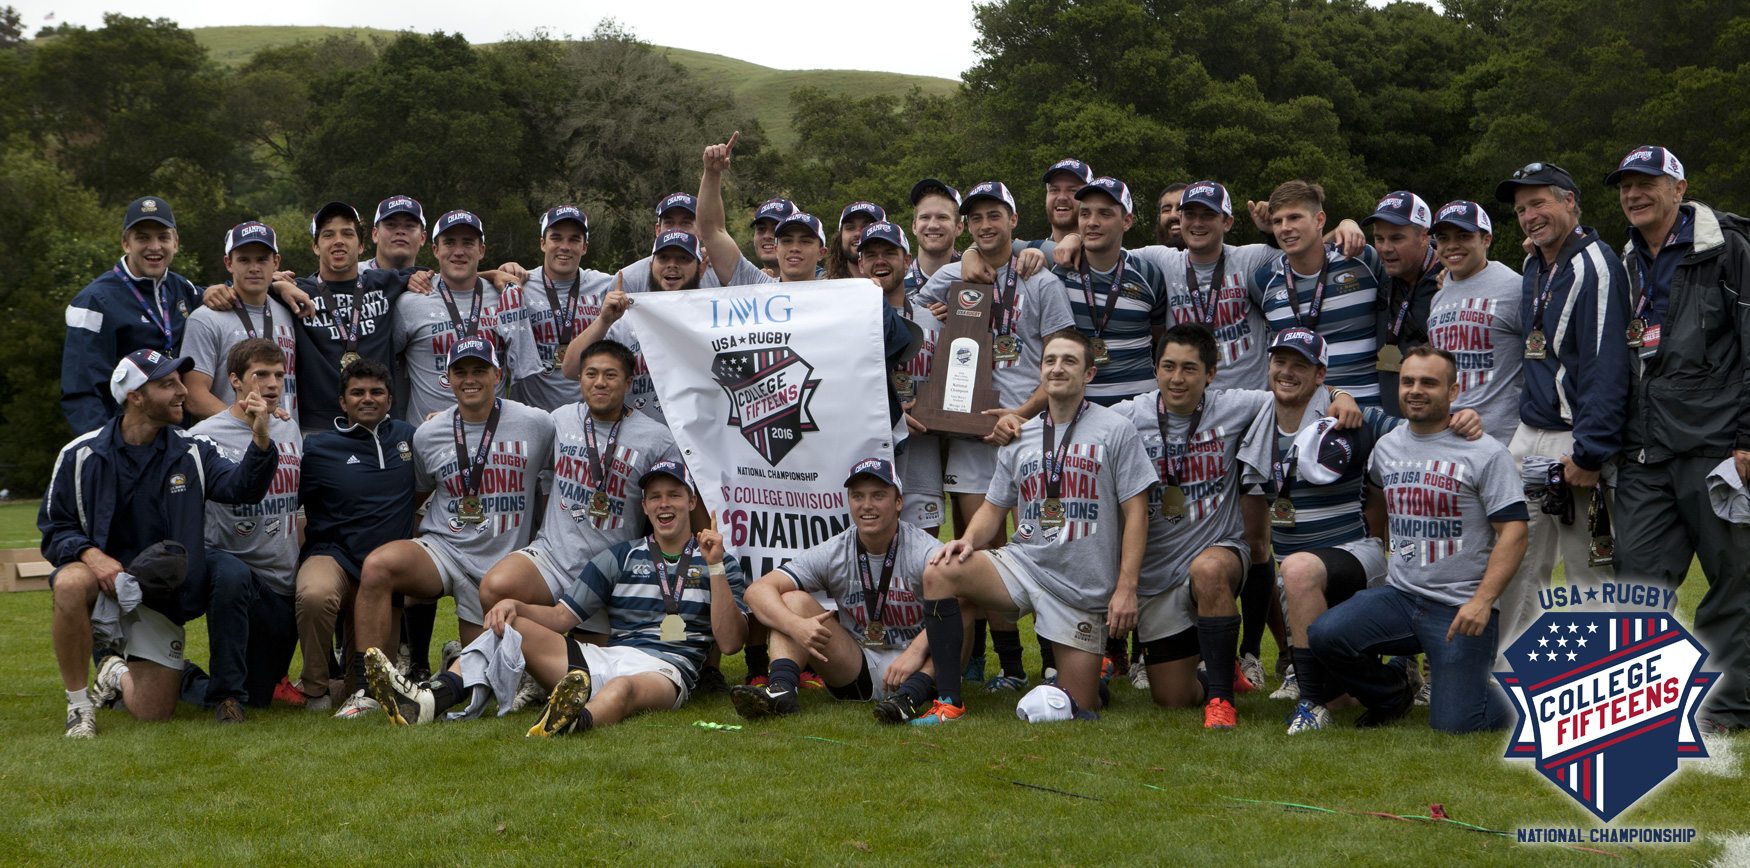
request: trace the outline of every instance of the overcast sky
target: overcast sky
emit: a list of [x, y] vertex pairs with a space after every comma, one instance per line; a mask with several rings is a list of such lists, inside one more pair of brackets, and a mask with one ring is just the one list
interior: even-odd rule
[[434, 0], [387, 4], [310, 0], [289, 6], [265, 3], [223, 3], [212, 0], [0, 0], [19, 9], [29, 34], [50, 22], [98, 27], [105, 12], [172, 19], [184, 27], [251, 25], [358, 26], [397, 30], [462, 32], [472, 42], [491, 42], [544, 27], [554, 35], [586, 36], [602, 18], [613, 17], [649, 43], [720, 54], [780, 69], [864, 69], [956, 78], [974, 62], [972, 0], [882, 0], [872, 3], [817, 2], [813, 3], [705, 2], [674, 0], [667, 2], [533, 2], [529, 0]]

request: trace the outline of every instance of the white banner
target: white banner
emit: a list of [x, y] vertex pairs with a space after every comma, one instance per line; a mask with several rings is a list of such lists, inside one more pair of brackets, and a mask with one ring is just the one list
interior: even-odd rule
[[667, 420], [707, 507], [715, 512], [728, 549], [740, 559], [750, 581], [850, 525], [843, 484], [851, 466], [869, 456], [893, 459], [892, 429], [888, 416], [881, 293], [868, 280], [835, 280], [638, 294], [627, 315], [646, 360]]

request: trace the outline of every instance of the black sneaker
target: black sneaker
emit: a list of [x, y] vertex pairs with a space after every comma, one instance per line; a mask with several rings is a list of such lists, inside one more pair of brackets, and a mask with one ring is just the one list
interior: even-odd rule
[[1387, 705], [1367, 709], [1357, 718], [1355, 725], [1359, 728], [1377, 728], [1390, 724], [1407, 715], [1414, 703], [1415, 691], [1412, 687], [1403, 691]]
[[872, 709], [873, 716], [879, 722], [893, 724], [903, 724], [918, 716], [920, 709], [906, 694], [901, 693], [877, 702]]
[[729, 692], [729, 686], [720, 669], [713, 666], [706, 666], [701, 669], [695, 685], [691, 692], [695, 694], [703, 693], [714, 694], [720, 694]]
[[730, 698], [737, 712], [745, 719], [753, 720], [773, 716], [793, 715], [800, 712], [796, 690], [776, 690], [769, 686], [740, 685], [730, 689]]

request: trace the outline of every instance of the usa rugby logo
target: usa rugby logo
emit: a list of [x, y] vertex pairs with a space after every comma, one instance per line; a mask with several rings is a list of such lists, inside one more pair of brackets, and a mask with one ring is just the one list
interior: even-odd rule
[[1676, 772], [1679, 760], [1707, 757], [1693, 716], [1719, 673], [1699, 671], [1708, 653], [1667, 611], [1636, 612], [1546, 612], [1505, 651], [1513, 672], [1494, 674], [1516, 705], [1520, 719], [1506, 752], [1507, 759], [1531, 761], [1542, 775], [1607, 823]]
[[738, 427], [745, 439], [770, 465], [775, 466], [800, 442], [804, 433], [819, 430], [809, 413], [809, 403], [821, 381], [811, 378], [812, 367], [788, 346], [764, 349], [719, 353], [712, 364], [713, 377], [730, 398], [729, 425]]
[[961, 289], [958, 294], [957, 299], [960, 306], [966, 309], [973, 309], [978, 305], [983, 295], [980, 291], [971, 289]]

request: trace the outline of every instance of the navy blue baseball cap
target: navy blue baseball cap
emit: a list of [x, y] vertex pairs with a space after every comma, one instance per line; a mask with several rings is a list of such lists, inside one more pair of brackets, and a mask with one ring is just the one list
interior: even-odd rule
[[903, 230], [896, 224], [885, 220], [868, 224], [861, 234], [858, 244], [859, 248], [871, 241], [883, 241], [893, 245], [908, 254], [910, 253], [909, 243]]
[[378, 203], [373, 221], [373, 225], [380, 223], [387, 218], [396, 214], [406, 214], [415, 218], [424, 229], [426, 222], [421, 204], [411, 197], [403, 195], [393, 195]]
[[842, 228], [846, 220], [855, 215], [867, 216], [873, 222], [882, 221], [888, 219], [885, 210], [880, 206], [874, 203], [866, 201], [857, 201], [846, 206], [841, 212], [838, 226]]
[[1107, 195], [1119, 204], [1126, 215], [1134, 214], [1134, 206], [1132, 197], [1128, 187], [1125, 183], [1114, 178], [1102, 176], [1087, 183], [1075, 193], [1075, 199], [1080, 200], [1097, 193]]
[[944, 195], [953, 200], [957, 209], [961, 203], [961, 196], [958, 190], [944, 182], [934, 178], [926, 178], [917, 182], [910, 191], [910, 201], [913, 206], [917, 205], [922, 198], [933, 193]]
[[310, 234], [313, 241], [318, 237], [320, 228], [323, 224], [336, 215], [349, 217], [356, 226], [360, 221], [360, 214], [354, 207], [347, 203], [338, 201], [331, 201], [320, 208], [313, 214], [310, 224]]
[[1495, 189], [1496, 200], [1510, 204], [1514, 203], [1518, 186], [1552, 186], [1578, 194], [1577, 184], [1569, 172], [1556, 164], [1534, 160], [1514, 172], [1511, 177], [1499, 183]]
[[278, 253], [275, 231], [265, 224], [258, 221], [247, 221], [233, 227], [226, 233], [224, 253], [228, 257], [236, 248], [249, 244], [261, 244], [267, 246], [273, 253]]
[[1180, 211], [1191, 205], [1200, 205], [1224, 216], [1232, 217], [1234, 212], [1231, 197], [1224, 185], [1210, 180], [1200, 180], [1189, 185], [1181, 192]]
[[860, 476], [868, 476], [896, 489], [900, 489], [899, 476], [892, 461], [878, 457], [870, 457], [858, 461], [851, 469], [844, 483], [844, 487], [850, 487]]
[[814, 216], [805, 212], [797, 211], [779, 222], [774, 230], [774, 234], [782, 234], [786, 227], [793, 225], [800, 225], [809, 229], [820, 241], [823, 246], [827, 243], [826, 234], [823, 223]]
[[990, 199], [998, 201], [1007, 206], [1011, 212], [1017, 211], [1014, 198], [1005, 184], [999, 181], [985, 181], [977, 184], [966, 193], [960, 205], [960, 214], [965, 215], [975, 202], [982, 199]]
[[653, 479], [659, 476], [664, 476], [679, 481], [691, 491], [695, 487], [686, 468], [681, 462], [670, 459], [666, 459], [654, 462], [639, 478], [638, 483], [640, 488], [646, 488]]
[[1319, 366], [1328, 366], [1328, 349], [1325, 339], [1312, 330], [1302, 327], [1293, 327], [1280, 331], [1269, 346], [1271, 352], [1281, 349], [1292, 351]]
[[124, 232], [140, 222], [151, 221], [159, 223], [169, 228], [175, 229], [176, 225], [171, 207], [167, 201], [157, 197], [145, 196], [136, 199], [129, 204], [125, 212], [123, 228]]
[[658, 219], [671, 210], [682, 209], [696, 216], [698, 212], [698, 204], [695, 196], [684, 192], [676, 192], [667, 195], [656, 205], [656, 215]]
[[540, 232], [544, 235], [553, 226], [560, 223], [569, 221], [579, 223], [587, 239], [589, 231], [589, 221], [586, 213], [580, 208], [574, 205], [565, 204], [548, 209], [542, 216], [540, 220]]
[[1622, 160], [1617, 169], [1606, 176], [1605, 181], [1606, 186], [1617, 186], [1625, 173], [1637, 173], [1652, 176], [1667, 176], [1679, 181], [1686, 179], [1683, 165], [1673, 153], [1664, 147], [1648, 145], [1644, 145], [1628, 153]]
[[1095, 174], [1089, 165], [1080, 159], [1072, 158], [1066, 158], [1053, 163], [1044, 174], [1042, 181], [1048, 184], [1057, 173], [1068, 173], [1074, 176], [1084, 185], [1091, 183], [1095, 179]]
[[769, 221], [775, 224], [795, 213], [800, 209], [791, 201], [782, 197], [770, 199], [760, 205], [756, 211], [754, 218], [750, 222], [750, 226], [756, 225], [763, 221]]
[[1479, 204], [1468, 200], [1457, 200], [1443, 205], [1438, 211], [1433, 222], [1434, 228], [1444, 224], [1457, 227], [1464, 231], [1488, 233], [1492, 234], [1492, 220]]
[[474, 229], [484, 238], [484, 231], [483, 224], [477, 216], [466, 210], [457, 209], [445, 213], [439, 217], [433, 228], [433, 239], [440, 237], [447, 232], [460, 227], [466, 227]]
[[452, 367], [465, 358], [475, 358], [484, 360], [495, 368], [499, 367], [499, 362], [493, 345], [485, 339], [480, 337], [468, 337], [457, 341], [451, 348], [446, 358], [446, 368]]
[[1432, 226], [1431, 210], [1423, 199], [1410, 191], [1400, 190], [1388, 194], [1377, 203], [1375, 211], [1361, 221], [1361, 225], [1368, 225], [1374, 222], [1381, 221], [1401, 226], [1413, 225], [1426, 229]]
[[654, 243], [652, 250], [652, 256], [666, 248], [676, 248], [680, 249], [696, 260], [702, 260], [703, 256], [700, 242], [697, 237], [691, 233], [680, 230], [670, 230], [660, 234]]
[[150, 382], [177, 372], [185, 374], [194, 368], [195, 361], [190, 357], [173, 357], [152, 349], [139, 349], [121, 359], [114, 369], [110, 381], [110, 392], [117, 405], [124, 404], [127, 394]]

